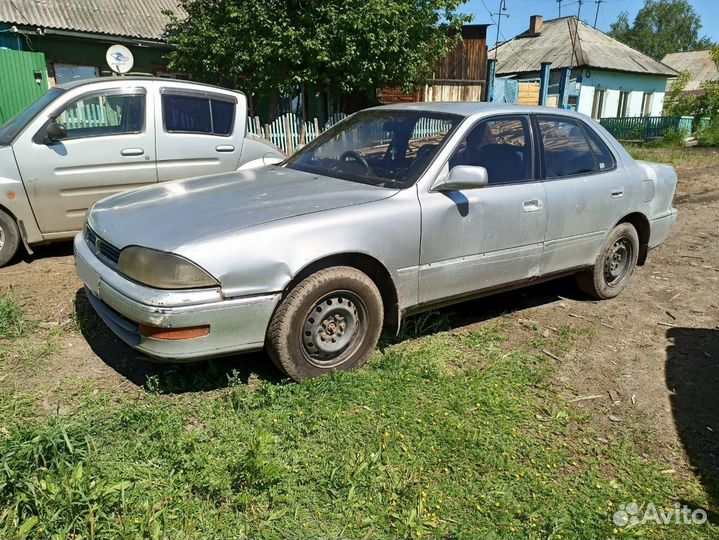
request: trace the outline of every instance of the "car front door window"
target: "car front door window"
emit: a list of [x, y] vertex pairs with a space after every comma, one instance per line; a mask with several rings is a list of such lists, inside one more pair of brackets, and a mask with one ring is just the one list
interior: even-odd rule
[[125, 134], [139, 133], [144, 130], [145, 115], [145, 95], [139, 94], [118, 94], [114, 92], [108, 93], [98, 93], [82, 97], [74, 101], [57, 116], [55, 121], [64, 125], [67, 131], [66, 140], [83, 138]]
[[527, 117], [521, 116], [508, 116], [499, 118], [484, 120], [471, 129], [450, 160], [450, 168], [458, 165], [481, 166], [487, 169], [489, 185], [505, 184], [527, 181], [533, 179], [532, 141], [529, 121]]

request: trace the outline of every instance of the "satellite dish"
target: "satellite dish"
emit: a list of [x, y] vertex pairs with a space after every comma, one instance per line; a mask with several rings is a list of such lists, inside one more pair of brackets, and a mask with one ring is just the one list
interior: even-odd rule
[[127, 47], [120, 45], [114, 45], [109, 47], [106, 53], [106, 61], [111, 70], [119, 74], [123, 74], [129, 72], [132, 68], [134, 64], [134, 59], [132, 53]]

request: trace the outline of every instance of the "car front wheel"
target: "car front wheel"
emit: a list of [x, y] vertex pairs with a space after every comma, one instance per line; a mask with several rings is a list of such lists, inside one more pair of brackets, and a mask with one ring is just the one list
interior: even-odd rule
[[383, 323], [383, 307], [381, 295], [375, 284], [366, 274], [352, 267], [337, 266], [319, 271], [303, 280], [282, 300], [269, 326], [266, 338], [267, 350], [274, 363], [291, 378], [298, 381], [335, 371], [345, 371], [361, 367], [366, 361], [378, 342]]
[[2, 267], [11, 260], [18, 250], [20, 238], [18, 228], [13, 218], [5, 212], [0, 209], [0, 267]]
[[593, 267], [577, 274], [577, 282], [582, 291], [589, 295], [599, 299], [607, 299], [614, 298], [623, 291], [636, 267], [639, 251], [639, 241], [636, 229], [630, 223], [621, 223], [612, 230], [605, 241]]

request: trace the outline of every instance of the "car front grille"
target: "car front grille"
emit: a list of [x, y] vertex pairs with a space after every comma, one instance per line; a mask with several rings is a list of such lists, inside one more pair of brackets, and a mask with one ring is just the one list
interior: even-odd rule
[[104, 258], [116, 266], [119, 260], [120, 250], [111, 244], [101, 238], [88, 226], [85, 231], [85, 239], [89, 246], [97, 256]]

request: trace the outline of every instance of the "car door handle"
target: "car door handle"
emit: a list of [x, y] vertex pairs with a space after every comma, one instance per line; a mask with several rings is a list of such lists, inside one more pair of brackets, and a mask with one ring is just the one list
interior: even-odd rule
[[223, 152], [227, 153], [234, 152], [235, 148], [233, 145], [219, 145], [217, 146], [216, 147], [216, 151], [219, 152]]
[[620, 198], [624, 196], [624, 189], [623, 187], [620, 187], [612, 189], [611, 194], [612, 198]]
[[523, 210], [526, 212], [533, 212], [541, 210], [543, 206], [542, 201], [538, 199], [528, 200], [523, 202]]
[[126, 156], [139, 156], [144, 154], [144, 150], [140, 148], [127, 148], [121, 150], [121, 155]]

